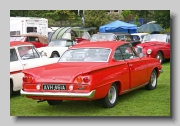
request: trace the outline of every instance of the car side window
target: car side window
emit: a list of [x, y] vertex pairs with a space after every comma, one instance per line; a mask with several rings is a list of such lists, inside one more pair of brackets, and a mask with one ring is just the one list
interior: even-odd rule
[[18, 61], [18, 57], [15, 49], [10, 49], [10, 62], [17, 61]]
[[123, 59], [119, 46], [115, 51], [114, 55], [114, 59], [117, 60], [123, 60]]
[[73, 41], [69, 40], [67, 40], [66, 45], [66, 47], [69, 47], [74, 45]]
[[131, 45], [129, 44], [125, 44], [121, 46], [120, 45], [120, 50], [124, 59], [125, 60], [126, 60], [138, 57], [134, 50], [133, 50]]
[[41, 57], [40, 56], [37, 52], [33, 46], [21, 46], [23, 47], [18, 47], [18, 51], [20, 55], [21, 59], [22, 60], [33, 59]]
[[26, 42], [38, 42], [38, 38], [36, 37], [27, 37]]

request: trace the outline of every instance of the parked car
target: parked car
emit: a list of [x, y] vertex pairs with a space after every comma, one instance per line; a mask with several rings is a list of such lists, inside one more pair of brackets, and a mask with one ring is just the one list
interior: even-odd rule
[[118, 39], [116, 35], [112, 33], [96, 33], [98, 34], [93, 34], [90, 38], [90, 39], [83, 40], [79, 43], [76, 44], [78, 44], [90, 42], [95, 42], [108, 41], [118, 41]]
[[90, 42], [104, 41], [113, 41], [117, 40], [117, 36], [115, 34], [111, 33], [99, 33], [97, 34], [93, 34], [91, 38], [90, 37]]
[[37, 49], [40, 53], [41, 51], [41, 54], [50, 58], [54, 58], [59, 57], [70, 47], [76, 44], [75, 43], [73, 40], [69, 39], [55, 39], [57, 40], [53, 40], [47, 45], [49, 46], [39, 48]]
[[36, 48], [45, 47], [47, 46], [49, 42], [47, 37], [46, 36], [33, 33], [26, 33], [28, 34], [15, 35], [11, 35], [10, 37], [10, 41], [15, 41], [28, 42], [33, 44]]
[[138, 40], [142, 42], [144, 37], [145, 36], [149, 34], [150, 33], [133, 33], [130, 35], [132, 35], [134, 40]]
[[143, 39], [142, 43], [137, 45], [136, 47], [136, 51], [139, 53], [143, 53], [144, 56], [149, 57], [156, 58], [160, 61], [161, 65], [165, 59], [169, 59], [170, 57], [170, 35], [166, 34], [150, 34], [146, 36]]
[[119, 41], [123, 41], [130, 42], [134, 48], [137, 44], [139, 44], [142, 42], [140, 40], [134, 39], [132, 35], [128, 33], [120, 33], [116, 32], [118, 33], [113, 33], [116, 34], [117, 38]]
[[21, 95], [25, 96], [32, 99], [40, 101], [46, 101], [50, 105], [56, 105], [61, 104], [63, 100], [86, 100], [90, 101], [93, 100], [102, 99], [102, 103], [104, 107], [109, 108], [114, 107], [116, 103], [118, 96], [138, 88], [143, 87], [147, 89], [152, 90], [156, 88], [157, 84], [157, 79], [163, 71], [160, 63], [156, 58], [141, 57], [139, 56], [129, 42], [104, 41], [106, 42], [93, 42], [78, 44], [70, 48], [60, 57], [59, 62], [51, 65], [49, 65], [22, 71], [25, 75], [23, 78], [23, 87], [21, 91]]
[[19, 91], [22, 87], [22, 81], [23, 75], [22, 70], [23, 70], [40, 66], [48, 64], [50, 64], [54, 63], [58, 61], [58, 59], [50, 59], [46, 57], [42, 57], [34, 46], [33, 44], [25, 42], [19, 42], [15, 41], [17, 42], [10, 42], [10, 95], [12, 95], [13, 91]]

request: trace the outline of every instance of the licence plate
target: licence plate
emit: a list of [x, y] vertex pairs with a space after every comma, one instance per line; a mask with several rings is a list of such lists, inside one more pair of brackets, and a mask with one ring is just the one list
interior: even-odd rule
[[66, 90], [66, 85], [54, 84], [43, 84], [43, 90]]

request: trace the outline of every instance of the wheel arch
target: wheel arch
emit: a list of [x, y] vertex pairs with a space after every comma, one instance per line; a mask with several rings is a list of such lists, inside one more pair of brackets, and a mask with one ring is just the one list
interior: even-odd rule
[[57, 53], [60, 58], [60, 55], [58, 51], [56, 50], [54, 50], [51, 54], [52, 57], [53, 53]]
[[12, 84], [12, 88], [14, 91], [14, 85], [13, 78], [10, 77], [10, 87]]
[[120, 94], [121, 88], [121, 82], [119, 81], [114, 81], [116, 82], [112, 83], [113, 85], [115, 83], [117, 87], [118, 96]]
[[159, 51], [162, 55], [163, 57], [163, 61], [164, 59], [164, 52], [162, 50], [158, 50], [156, 54], [157, 55]]

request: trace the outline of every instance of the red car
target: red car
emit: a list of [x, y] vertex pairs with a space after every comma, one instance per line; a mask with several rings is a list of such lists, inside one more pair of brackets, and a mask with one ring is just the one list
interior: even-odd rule
[[106, 41], [104, 42], [93, 42], [78, 44], [68, 49], [61, 57], [57, 63], [23, 71], [25, 75], [23, 78], [23, 83], [22, 87], [21, 94], [27, 97], [36, 100], [43, 101], [47, 101], [49, 105], [55, 105], [59, 104], [64, 100], [93, 100], [102, 99], [103, 107], [110, 108], [115, 106], [118, 96], [138, 88], [144, 87], [150, 90], [155, 89], [157, 85], [157, 79], [163, 71], [160, 63], [157, 59], [153, 58], [143, 57], [139, 57], [138, 55], [129, 42]]
[[137, 45], [135, 49], [136, 49], [136, 51], [140, 54], [141, 52], [144, 56], [149, 57], [156, 58], [160, 61], [161, 65], [165, 59], [170, 59], [170, 34], [150, 34], [146, 36], [143, 39], [142, 43]]
[[10, 36], [10, 41], [16, 41], [27, 42], [33, 44], [36, 48], [45, 47], [47, 46], [49, 42], [47, 37], [45, 36], [33, 33], [26, 33], [28, 34], [14, 35]]

